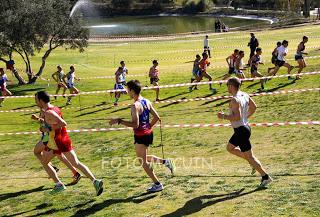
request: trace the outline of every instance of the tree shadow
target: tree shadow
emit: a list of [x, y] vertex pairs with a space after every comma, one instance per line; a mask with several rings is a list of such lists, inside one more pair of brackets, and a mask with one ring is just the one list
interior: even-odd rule
[[[11, 110], [18, 110], [23, 109], [36, 107], [36, 105], [29, 105], [31, 106], [26, 106], [18, 107]], [[40, 109], [39, 110], [40, 112]]]
[[8, 215], [4, 215], [3, 217], [7, 217], [20, 216], [27, 213], [38, 210], [47, 208], [48, 207], [52, 206], [52, 204], [45, 203], [41, 203], [43, 204], [38, 205], [34, 208], [26, 211], [21, 212]]
[[32, 189], [28, 190], [24, 190], [17, 192], [10, 193], [0, 194], [0, 202], [10, 198], [18, 197], [19, 196], [33, 193], [38, 192], [44, 191], [50, 189], [48, 188], [44, 188], [44, 186], [42, 186]]
[[246, 87], [247, 89], [255, 86], [260, 84], [260, 80], [259, 82], [253, 83], [249, 85]]
[[71, 217], [84, 216], [86, 216], [95, 214], [95, 213], [104, 209], [114, 204], [123, 203], [131, 203], [129, 202], [137, 203], [137, 204], [153, 198], [157, 196], [158, 195], [154, 194], [146, 192], [139, 195], [135, 195], [127, 198], [113, 199], [108, 199], [100, 203], [95, 204], [87, 209], [79, 210]]
[[109, 114], [116, 113], [122, 111], [126, 111], [124, 110], [130, 109], [130, 106], [125, 106], [127, 107], [122, 108], [109, 112]]
[[37, 88], [28, 89], [20, 90], [15, 91], [17, 90], [15, 90], [10, 91], [14, 94], [12, 95], [25, 95], [29, 92], [35, 92], [44, 90], [47, 88], [41, 87], [37, 87]]
[[65, 211], [76, 208], [80, 208], [87, 205], [88, 204], [94, 202], [93, 198], [92, 200], [87, 201], [73, 206], [68, 206], [64, 208], [60, 209], [53, 208], [53, 209], [48, 210], [41, 213], [33, 214], [35, 215], [30, 215], [29, 217], [46, 216], [50, 216], [58, 212]]
[[[161, 216], [164, 217], [173, 217], [189, 215], [196, 213], [209, 206], [222, 202], [230, 200], [250, 194], [262, 190], [266, 189], [264, 188], [257, 188], [253, 190], [247, 192], [241, 193], [244, 191], [244, 187], [243, 189], [228, 194], [214, 195], [203, 195], [192, 199], [186, 202], [184, 206], [171, 213], [163, 215]], [[219, 199], [211, 200], [214, 198], [218, 198]], [[204, 200], [208, 200], [210, 201], [205, 202]]]
[[[200, 106], [202, 106], [210, 104], [218, 101], [222, 100], [224, 99], [216, 99], [214, 100], [208, 101], [201, 104]], [[218, 107], [226, 104], [229, 103], [230, 99], [226, 100], [226, 101], [216, 104], [215, 107]]]
[[170, 96], [162, 99], [159, 101], [163, 101], [168, 100], [174, 98], [178, 96], [184, 95], [190, 93], [185, 91], [180, 93], [179, 93], [175, 95]]
[[89, 112], [78, 114], [80, 115], [78, 115], [74, 117], [79, 117], [87, 115], [94, 114], [99, 112], [108, 110], [114, 107], [111, 107], [113, 106], [105, 108], [104, 108]]

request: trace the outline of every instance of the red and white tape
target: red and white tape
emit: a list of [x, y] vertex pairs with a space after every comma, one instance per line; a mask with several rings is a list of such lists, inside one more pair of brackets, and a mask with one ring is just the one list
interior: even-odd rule
[[[189, 83], [173, 84], [156, 86], [148, 87], [143, 87], [143, 90], [158, 89], [173, 88], [178, 87], [182, 87], [194, 85], [218, 84], [226, 83], [228, 81], [226, 80], [222, 80], [218, 81], [209, 81], [207, 82]], [[291, 77], [299, 76], [316, 75], [320, 74], [319, 70], [318, 72], [309, 72], [297, 74], [288, 74], [272, 76], [260, 77], [252, 78], [240, 79], [243, 81], [252, 81], [268, 79], [281, 78], [288, 77], [293, 76]], [[64, 95], [54, 94], [50, 96], [70, 96], [100, 94], [110, 93], [119, 92], [127, 92], [124, 90], [104, 90], [100, 91], [81, 92], [78, 94], [66, 94]], [[0, 96], [0, 98], [7, 98], [5, 99], [12, 98], [32, 98], [35, 96], [31, 95], [27, 95], [25, 96]]]
[[[320, 125], [320, 121], [301, 121], [297, 122], [279, 122], [267, 123], [269, 122], [263, 123], [251, 123], [250, 126], [257, 127], [287, 126], [308, 125]], [[177, 124], [173, 125], [165, 124], [167, 125], [162, 125], [163, 128], [204, 128], [211, 127], [209, 128], [222, 127], [231, 127], [231, 124]], [[67, 130], [67, 132], [72, 133], [93, 132], [102, 132], [115, 131], [130, 130], [133, 128], [127, 127], [123, 127], [119, 128], [101, 128], [85, 129]], [[35, 132], [16, 132], [0, 133], [0, 136], [21, 135], [25, 135], [40, 134], [40, 132], [33, 131]], [[159, 126], [161, 125], [157, 125], [157, 127]]]
[[[233, 97], [231, 96], [217, 96], [213, 97], [202, 97], [186, 99], [169, 100], [157, 101], [153, 102], [156, 104], [173, 103], [174, 103], [202, 101], [212, 100], [225, 99], [229, 99]], [[251, 96], [265, 96], [276, 95], [294, 93], [299, 93], [315, 91], [320, 91], [320, 88], [308, 88], [304, 89], [298, 89], [288, 90], [269, 92], [254, 93], [248, 94]], [[23, 109], [19, 110], [0, 110], [0, 113], [10, 113], [29, 112], [37, 112], [40, 110], [38, 109]], [[101, 105], [101, 106], [87, 106], [82, 107], [78, 106], [74, 107], [64, 107], [61, 109], [79, 109], [96, 108], [105, 107], [105, 105]], [[118, 105], [121, 106], [129, 106], [133, 104], [127, 103], [122, 103]]]

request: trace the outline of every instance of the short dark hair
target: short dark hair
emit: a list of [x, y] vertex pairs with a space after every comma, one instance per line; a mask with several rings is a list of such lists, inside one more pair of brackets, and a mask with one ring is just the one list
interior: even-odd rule
[[157, 60], [152, 60], [154, 61], [151, 63], [155, 64], [159, 62]]
[[202, 55], [202, 57], [207, 56], [209, 55], [205, 52], [203, 52]]
[[124, 64], [125, 63], [122, 59], [122, 61], [120, 61], [120, 64]]
[[282, 45], [287, 44], [288, 44], [288, 41], [287, 40], [283, 40]]
[[256, 47], [256, 52], [262, 51], [262, 50], [259, 46], [257, 49]]
[[70, 70], [74, 69], [74, 66], [72, 64], [70, 67]]
[[238, 53], [239, 51], [240, 50], [236, 49], [235, 48], [234, 53]]
[[239, 51], [239, 55], [244, 54], [244, 51], [240, 50], [242, 51]]
[[231, 85], [237, 88], [238, 90], [240, 88], [241, 84], [241, 83], [240, 79], [236, 77], [231, 77], [233, 78], [229, 78], [227, 82], [227, 85]]
[[42, 100], [43, 102], [48, 103], [50, 102], [50, 95], [45, 91], [39, 91], [34, 95], [39, 99], [37, 100]]
[[305, 40], [309, 38], [307, 36], [303, 36], [303, 40]]
[[197, 53], [196, 58], [200, 58], [202, 57], [198, 54]]
[[127, 82], [127, 85], [128, 89], [133, 90], [137, 95], [140, 94], [142, 87], [139, 81], [137, 80], [129, 80], [131, 81]]
[[277, 43], [277, 46], [281, 46], [281, 42], [279, 40]]

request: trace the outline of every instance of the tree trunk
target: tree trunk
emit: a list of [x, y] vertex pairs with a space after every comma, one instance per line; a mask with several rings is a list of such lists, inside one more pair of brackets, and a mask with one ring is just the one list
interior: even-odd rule
[[37, 74], [30, 79], [29, 78], [29, 83], [35, 83], [38, 78], [42, 75], [44, 67], [45, 67], [46, 61], [46, 60], [49, 56], [52, 50], [56, 48], [52, 48], [52, 49], [47, 50], [42, 58], [42, 63]]
[[310, 4], [311, 4], [310, 0], [304, 0], [304, 6], [303, 13], [304, 17], [308, 18], [309, 16], [310, 18]]

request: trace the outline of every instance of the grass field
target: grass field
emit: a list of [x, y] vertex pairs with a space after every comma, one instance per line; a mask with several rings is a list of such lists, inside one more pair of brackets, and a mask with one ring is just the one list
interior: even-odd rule
[[[63, 193], [54, 196], [48, 195], [53, 183], [47, 177], [40, 164], [33, 155], [33, 147], [39, 139], [38, 135], [1, 136], [0, 145], [0, 216], [160, 216], [320, 216], [320, 210], [320, 133], [320, 126], [264, 127], [254, 127], [252, 137], [253, 149], [256, 155], [275, 180], [267, 189], [256, 189], [261, 178], [250, 175], [251, 168], [247, 163], [227, 153], [225, 147], [233, 131], [231, 128], [220, 128], [164, 129], [163, 135], [165, 156], [176, 160], [177, 168], [176, 176], [172, 177], [164, 167], [156, 166], [156, 171], [166, 188], [159, 194], [144, 194], [150, 181], [135, 160], [132, 131], [84, 133], [70, 133], [73, 143], [81, 161], [88, 165], [98, 178], [103, 178], [105, 183], [105, 192], [99, 197], [94, 197], [94, 190], [89, 180], [84, 178], [78, 185], [69, 187]], [[75, 64], [77, 77], [87, 77], [113, 75], [120, 60], [125, 60], [130, 74], [146, 74], [151, 64], [151, 59], [159, 59], [161, 73], [160, 84], [169, 84], [190, 82], [192, 63], [185, 63], [194, 59], [194, 55], [201, 52], [203, 36], [189, 38], [182, 38], [171, 41], [143, 42], [119, 42], [91, 43], [84, 53], [59, 49], [50, 56], [43, 77], [48, 79], [54, 71], [57, 64], [61, 64], [66, 72], [70, 64]], [[253, 97], [258, 106], [257, 113], [252, 117], [251, 122], [263, 122], [320, 120], [319, 91], [281, 95]], [[117, 117], [129, 118], [130, 110], [126, 106], [112, 107], [113, 100], [108, 93], [98, 95], [82, 95], [73, 99], [72, 107], [78, 107], [63, 110], [64, 117], [68, 123], [68, 129], [108, 127], [106, 118]], [[228, 100], [212, 100], [195, 102], [156, 104], [155, 107], [166, 124], [209, 123], [228, 123], [217, 119], [217, 111], [228, 109]], [[271, 58], [271, 53], [277, 41], [289, 40], [289, 59], [293, 59], [296, 47], [304, 34], [310, 37], [306, 48], [310, 56], [320, 56], [319, 38], [320, 26], [308, 26], [257, 32], [257, 36], [263, 49], [263, 58], [267, 63]], [[210, 35], [213, 56], [209, 73], [218, 81], [228, 68], [213, 68], [217, 66], [226, 66], [225, 59], [233, 50], [241, 45], [248, 57], [249, 50], [246, 46], [249, 39], [249, 32]], [[22, 113], [1, 113], [0, 132], [36, 131], [39, 126], [30, 119], [32, 112]], [[320, 75], [315, 75], [293, 82], [284, 78], [271, 80], [266, 86], [269, 91], [320, 87]], [[189, 93], [187, 87], [164, 89], [160, 92], [161, 100], [212, 96], [207, 85], [202, 85], [199, 90]], [[81, 91], [88, 91], [113, 89], [113, 79], [83, 79], [76, 84]], [[15, 95], [33, 95], [36, 91], [45, 89], [51, 93], [56, 89], [54, 83], [40, 80], [37, 84], [10, 88]], [[24, 99], [7, 99], [1, 110], [22, 109], [36, 109], [33, 98]], [[71, 172], [59, 162], [54, 159], [54, 163], [61, 168], [59, 175], [66, 184], [71, 180]], [[161, 156], [160, 136], [159, 129], [155, 129], [155, 141], [150, 150], [153, 154]], [[320, 58], [306, 59], [308, 67], [304, 71], [319, 71]], [[248, 93], [256, 92], [259, 87], [259, 82], [247, 83], [241, 88]], [[229, 95], [224, 84], [215, 95]], [[155, 91], [144, 91], [143, 95], [147, 98], [154, 99]], [[66, 100], [61, 97], [52, 103], [59, 106], [64, 106]], [[40, 65], [40, 54], [33, 58], [35, 69]], [[260, 66], [260, 70], [264, 75], [271, 63]], [[127, 96], [121, 96], [121, 103], [131, 102]], [[24, 64], [16, 57], [17, 67], [22, 69]], [[146, 76], [137, 77], [146, 85]], [[287, 70], [281, 69], [278, 74], [285, 74]], [[294, 60], [288, 61], [296, 66]]]

